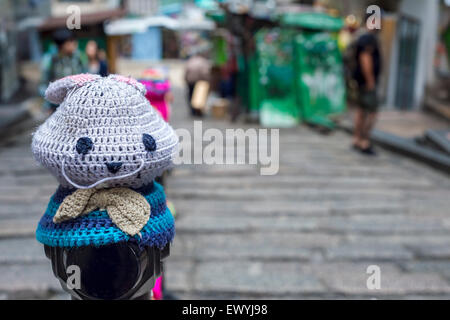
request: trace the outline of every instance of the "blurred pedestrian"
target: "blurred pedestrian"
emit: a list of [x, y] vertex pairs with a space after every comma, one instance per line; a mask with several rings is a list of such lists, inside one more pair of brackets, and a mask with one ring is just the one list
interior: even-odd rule
[[108, 68], [106, 60], [103, 53], [99, 50], [96, 41], [92, 40], [87, 42], [85, 50], [88, 61], [88, 72], [93, 74], [97, 74], [105, 78], [108, 74]]
[[369, 155], [376, 155], [370, 140], [370, 133], [375, 123], [378, 109], [377, 86], [378, 80], [381, 70], [381, 55], [378, 40], [376, 34], [378, 30], [366, 28], [365, 32], [357, 38], [355, 54], [356, 64], [354, 77], [358, 85], [358, 107], [355, 115], [354, 132], [353, 147], [364, 154]]
[[191, 102], [195, 86], [198, 81], [209, 81], [210, 75], [211, 65], [210, 61], [200, 54], [197, 54], [192, 56], [187, 60], [185, 68], [185, 80], [187, 84], [188, 90], [188, 105], [190, 106], [191, 116], [202, 116], [202, 112], [192, 106]]
[[[47, 54], [43, 59], [41, 69], [41, 79], [39, 89], [41, 95], [44, 96], [46, 89], [50, 83], [67, 76], [87, 72], [86, 63], [78, 50], [78, 44], [74, 34], [69, 30], [65, 29], [61, 29], [54, 32], [52, 35], [53, 40], [57, 47], [57, 52]], [[57, 105], [49, 103], [44, 105], [47, 106], [52, 114], [56, 109]]]

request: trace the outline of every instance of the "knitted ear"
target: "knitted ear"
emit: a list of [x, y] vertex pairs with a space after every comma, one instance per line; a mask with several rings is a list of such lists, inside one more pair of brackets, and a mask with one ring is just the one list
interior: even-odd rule
[[120, 75], [116, 74], [113, 74], [109, 76], [109, 77], [117, 81], [124, 82], [130, 85], [131, 85], [137, 89], [143, 94], [145, 95], [146, 91], [146, 90], [145, 86], [133, 78]]
[[48, 87], [45, 92], [45, 98], [50, 102], [55, 104], [59, 104], [63, 102], [67, 94], [72, 88], [76, 87], [80, 87], [86, 83], [94, 80], [100, 78], [100, 75], [86, 74], [80, 74], [76, 75], [68, 76], [51, 83]]

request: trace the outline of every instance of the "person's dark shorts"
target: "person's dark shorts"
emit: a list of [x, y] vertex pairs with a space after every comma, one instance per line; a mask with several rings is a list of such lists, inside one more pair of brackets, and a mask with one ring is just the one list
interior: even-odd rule
[[369, 112], [377, 112], [379, 103], [378, 102], [377, 93], [376, 95], [376, 90], [363, 90], [365, 89], [359, 91], [359, 105], [362, 110]]

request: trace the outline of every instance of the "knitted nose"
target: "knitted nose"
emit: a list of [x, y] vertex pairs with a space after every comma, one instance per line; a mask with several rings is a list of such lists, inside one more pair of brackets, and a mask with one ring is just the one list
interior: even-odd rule
[[113, 173], [113, 174], [118, 172], [122, 165], [122, 162], [107, 162], [106, 165], [109, 172]]

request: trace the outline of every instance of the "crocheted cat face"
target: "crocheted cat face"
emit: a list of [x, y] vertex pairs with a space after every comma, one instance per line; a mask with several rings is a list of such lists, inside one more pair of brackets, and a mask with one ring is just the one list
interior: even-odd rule
[[47, 100], [60, 106], [33, 135], [32, 150], [36, 160], [49, 169], [63, 186], [81, 188], [101, 184], [106, 187], [120, 186], [139, 187], [151, 181], [171, 166], [178, 139], [172, 128], [165, 122], [151, 106], [145, 96], [145, 87], [133, 79], [117, 75], [111, 75], [105, 78], [94, 75], [81, 74], [64, 78], [50, 84], [45, 94]]

